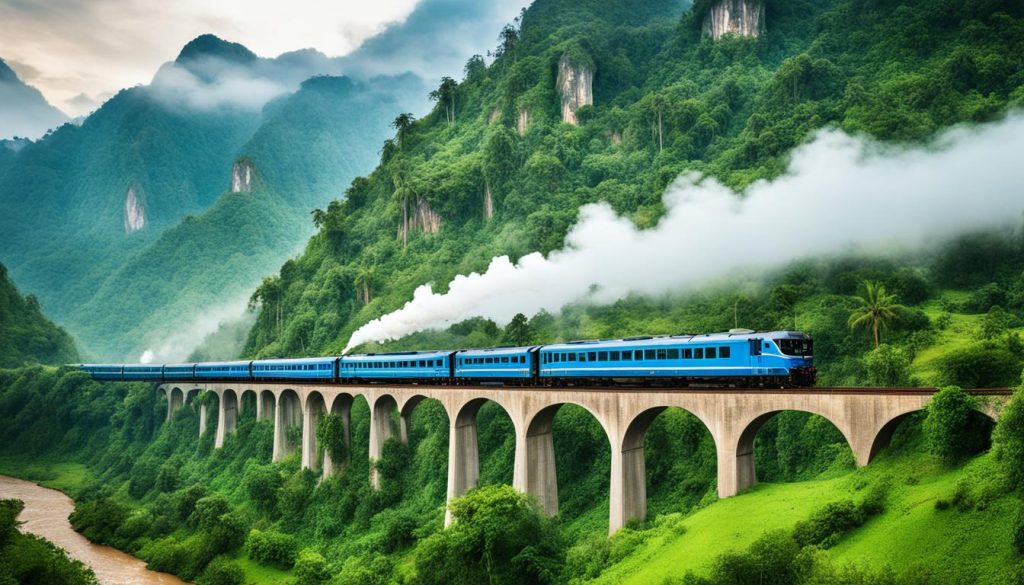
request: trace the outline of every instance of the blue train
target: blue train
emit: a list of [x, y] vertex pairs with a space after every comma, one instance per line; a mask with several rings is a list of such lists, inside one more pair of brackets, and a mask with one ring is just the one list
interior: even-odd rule
[[79, 368], [98, 380], [135, 381], [200, 380], [299, 381], [339, 383], [495, 384], [544, 386], [567, 385], [735, 386], [809, 387], [815, 384], [812, 338], [802, 332], [784, 331], [760, 333], [747, 330], [733, 330], [723, 333], [629, 338], [614, 340], [577, 341], [552, 345], [462, 350], [420, 351], [308, 358], [153, 365], [83, 364]]

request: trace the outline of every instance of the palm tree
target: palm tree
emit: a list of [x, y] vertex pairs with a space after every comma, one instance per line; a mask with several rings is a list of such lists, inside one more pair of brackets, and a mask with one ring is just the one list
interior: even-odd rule
[[415, 121], [415, 117], [410, 113], [401, 113], [392, 121], [392, 127], [396, 129], [396, 142], [399, 148], [404, 147], [405, 140]]
[[905, 306], [896, 303], [896, 296], [887, 292], [883, 284], [871, 281], [864, 281], [864, 294], [856, 298], [860, 305], [850, 315], [848, 323], [851, 328], [864, 327], [870, 326], [873, 336], [875, 348], [880, 345], [880, 330], [887, 327], [891, 321], [898, 319], [902, 313], [907, 310]]

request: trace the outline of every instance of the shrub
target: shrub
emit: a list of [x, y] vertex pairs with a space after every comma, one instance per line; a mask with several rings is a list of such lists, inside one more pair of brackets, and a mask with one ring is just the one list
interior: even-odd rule
[[844, 533], [862, 525], [866, 518], [864, 511], [851, 500], [844, 500], [828, 504], [813, 513], [809, 519], [796, 524], [793, 531], [793, 538], [799, 546], [819, 545], [825, 548], [833, 546]]
[[221, 517], [230, 511], [230, 506], [226, 500], [221, 495], [212, 495], [200, 499], [196, 501], [194, 510], [190, 518], [190, 522], [194, 525], [206, 530], [211, 530], [217, 526]]
[[1021, 357], [998, 345], [977, 343], [953, 352], [940, 360], [938, 365], [944, 384], [969, 388], [1004, 387], [1016, 384], [1022, 367]]
[[161, 466], [158, 474], [156, 478], [156, 487], [159, 492], [164, 493], [171, 492], [177, 489], [179, 480], [178, 473], [178, 467], [170, 462]]
[[865, 359], [870, 384], [874, 386], [889, 387], [902, 387], [910, 385], [910, 366], [911, 360], [907, 353], [904, 349], [886, 344], [883, 344], [866, 354]]
[[415, 553], [419, 584], [469, 585], [480, 583], [551, 583], [556, 580], [562, 566], [564, 546], [554, 523], [542, 513], [535, 499], [508, 486], [484, 486], [452, 501], [450, 507], [455, 522], [448, 529], [436, 533], [420, 542]]
[[243, 477], [243, 484], [250, 499], [258, 511], [271, 516], [275, 515], [277, 508], [278, 494], [284, 482], [280, 472], [272, 465], [248, 464]]
[[405, 513], [390, 509], [381, 512], [373, 519], [381, 531], [381, 538], [380, 545], [383, 552], [390, 553], [410, 544], [414, 541], [414, 532], [418, 525], [416, 518]]
[[218, 557], [209, 563], [198, 580], [196, 585], [243, 585], [244, 581], [244, 574], [241, 568], [229, 560], [223, 557]]
[[158, 472], [157, 466], [152, 463], [146, 461], [142, 461], [137, 463], [132, 469], [129, 483], [128, 492], [133, 498], [140, 499], [146, 495], [156, 484]]
[[272, 564], [286, 569], [292, 567], [295, 562], [297, 546], [295, 538], [290, 535], [274, 531], [263, 531], [252, 529], [246, 541], [246, 548], [251, 558], [262, 564]]
[[306, 549], [300, 552], [294, 564], [294, 573], [296, 577], [296, 585], [318, 585], [325, 582], [330, 576], [326, 561], [323, 556], [316, 552], [309, 549]]
[[332, 413], [325, 413], [319, 420], [316, 430], [316, 438], [319, 445], [321, 444], [333, 462], [343, 462], [347, 456], [347, 446], [345, 440], [344, 423], [341, 415]]
[[928, 413], [923, 426], [930, 451], [949, 464], [979, 452], [988, 446], [987, 428], [981, 428], [978, 419], [981, 415], [975, 412], [976, 399], [956, 387], [946, 387], [935, 394], [927, 409]]
[[1003, 410], [993, 434], [993, 442], [996, 460], [1013, 486], [1020, 492], [1024, 492], [1024, 390], [1017, 389]]
[[390, 585], [393, 581], [392, 577], [394, 569], [388, 558], [380, 554], [373, 554], [366, 557], [349, 557], [343, 564], [339, 573], [330, 581], [331, 585]]
[[114, 544], [116, 540], [116, 534], [122, 523], [128, 518], [129, 512], [128, 508], [110, 497], [96, 502], [88, 502], [77, 506], [70, 516], [71, 523], [74, 528], [89, 540], [103, 544]]

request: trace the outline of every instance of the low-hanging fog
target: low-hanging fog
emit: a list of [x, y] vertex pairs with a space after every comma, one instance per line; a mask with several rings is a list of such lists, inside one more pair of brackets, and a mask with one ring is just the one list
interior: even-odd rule
[[429, 284], [418, 287], [405, 307], [367, 323], [350, 337], [345, 352], [365, 342], [391, 340], [425, 329], [440, 328], [476, 315], [505, 323], [517, 313], [531, 315], [541, 310], [556, 311], [566, 304], [585, 297], [597, 303], [610, 303], [631, 293], [656, 294], [679, 290], [747, 267], [762, 269], [797, 259], [875, 246], [911, 246], [989, 225], [1020, 222], [1024, 208], [1024, 115], [1015, 114], [998, 123], [948, 130], [926, 147], [900, 148], [826, 129], [793, 153], [787, 173], [774, 180], [756, 182], [740, 196], [714, 180], [684, 173], [664, 193], [666, 213], [654, 229], [640, 230], [604, 203], [586, 205], [567, 237], [565, 248], [544, 256], [534, 252], [513, 264], [507, 256], [493, 258], [486, 272], [456, 276], [445, 294], [435, 293]]

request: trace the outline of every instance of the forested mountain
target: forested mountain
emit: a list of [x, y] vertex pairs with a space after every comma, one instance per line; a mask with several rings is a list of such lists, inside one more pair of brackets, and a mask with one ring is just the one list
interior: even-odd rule
[[36, 139], [47, 131], [68, 121], [68, 117], [62, 112], [48, 103], [39, 91], [23, 82], [4, 60], [0, 58], [0, 139], [7, 139], [17, 137]]
[[166, 361], [183, 358], [221, 317], [237, 315], [245, 304], [245, 293], [300, 248], [300, 242], [311, 234], [310, 209], [341, 191], [352, 178], [372, 167], [377, 156], [373, 145], [383, 141], [394, 113], [423, 95], [421, 82], [414, 75], [362, 83], [339, 77], [315, 77], [303, 82], [299, 90], [265, 106], [262, 123], [247, 143], [239, 148], [235, 163], [226, 166], [220, 184], [228, 189], [206, 210], [163, 232], [154, 242], [105, 276], [101, 286], [89, 300], [75, 307], [67, 318], [87, 345], [134, 361], [145, 348], [154, 352], [153, 358]]
[[79, 358], [74, 342], [69, 334], [45, 317], [42, 313], [39, 302], [33, 295], [23, 297], [8, 278], [6, 268], [0, 263], [0, 368], [10, 368], [30, 364], [65, 364], [78, 362]]
[[[572, 2], [538, 0], [524, 14], [520, 25], [502, 31], [493, 63], [471, 58], [461, 82], [445, 81], [435, 93], [437, 107], [421, 120], [397, 119], [398, 134], [384, 144], [380, 165], [367, 177], [354, 180], [343, 200], [333, 203], [319, 219], [320, 229], [299, 259], [284, 264], [279, 277], [265, 281], [252, 297], [264, 307], [247, 343], [246, 355], [265, 356], [339, 352], [356, 326], [402, 305], [419, 285], [430, 282], [443, 291], [454, 276], [484, 269], [491, 257], [507, 253], [513, 260], [534, 251], [558, 250], [581, 205], [603, 200], [640, 227], [651, 227], [666, 210], [661, 198], [667, 185], [685, 171], [704, 172], [736, 190], [783, 172], [790, 152], [816, 129], [829, 126], [899, 144], [921, 143], [952, 124], [992, 120], [1024, 100], [1024, 8], [1013, 2], [806, 0], [791, 2], [700, 2], [691, 12], [676, 2]], [[647, 333], [675, 333], [691, 325], [663, 317]], [[750, 5], [731, 16], [725, 7]]]
[[[86, 348], [99, 356], [136, 359], [145, 346], [140, 327], [153, 312], [163, 314], [162, 323], [187, 320], [252, 287], [262, 274], [281, 263], [309, 234], [308, 211], [336, 196], [353, 177], [370, 169], [394, 113], [418, 107], [427, 97], [418, 77], [410, 74], [359, 81], [336, 77], [308, 77], [338, 64], [313, 50], [289, 53], [272, 60], [258, 57], [243, 47], [206, 34], [185, 46], [176, 60], [162, 67], [150, 85], [123, 90], [78, 126], [68, 125], [23, 148], [0, 148], [0, 253], [19, 282], [41, 298], [53, 316], [79, 334]], [[214, 211], [210, 208], [242, 172], [262, 194], [248, 201], [230, 197]], [[166, 232], [185, 218], [208, 211], [224, 221], [200, 221], [178, 231]], [[225, 258], [242, 259], [225, 270]], [[188, 232], [188, 241], [171, 239]], [[243, 206], [233, 213], [233, 202]]]

